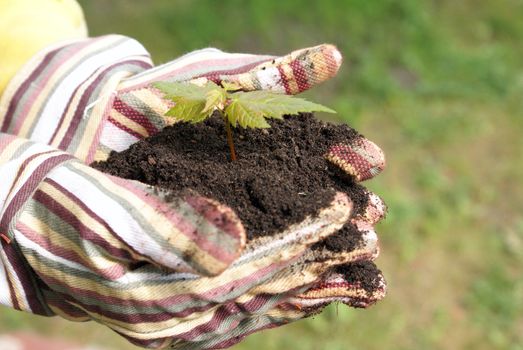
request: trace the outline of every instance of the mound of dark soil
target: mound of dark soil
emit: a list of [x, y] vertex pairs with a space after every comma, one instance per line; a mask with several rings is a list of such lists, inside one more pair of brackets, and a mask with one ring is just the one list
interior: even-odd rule
[[[323, 122], [314, 118], [312, 114], [303, 114], [272, 121], [271, 128], [262, 130], [234, 129], [234, 138], [238, 160], [231, 162], [224, 123], [219, 117], [215, 116], [200, 124], [179, 123], [166, 128], [159, 133], [135, 144], [123, 152], [111, 154], [107, 161], [94, 163], [93, 167], [110, 174], [165, 188], [181, 193], [189, 189], [228, 205], [235, 210], [245, 227], [249, 238], [271, 234], [316, 213], [331, 201], [336, 190], [348, 193], [355, 206], [355, 213], [361, 211], [367, 203], [368, 193], [364, 187], [357, 184], [325, 160], [324, 156], [330, 146], [339, 143], [348, 142], [361, 135], [346, 125], [337, 125]], [[347, 224], [340, 234], [326, 240], [322, 246], [335, 251], [354, 248], [361, 238], [357, 230]]]

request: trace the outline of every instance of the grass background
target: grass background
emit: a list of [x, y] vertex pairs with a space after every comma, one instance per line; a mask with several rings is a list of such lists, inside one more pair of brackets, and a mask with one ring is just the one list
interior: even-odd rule
[[[515, 0], [401, 0], [244, 1], [162, 0], [158, 1], [116, 0], [82, 0], [92, 36], [115, 32], [137, 38], [150, 50], [156, 62], [161, 63], [194, 49], [213, 46], [227, 51], [284, 54], [292, 50], [325, 42], [335, 43], [344, 54], [343, 68], [335, 79], [305, 94], [308, 98], [337, 109], [339, 120], [350, 124], [382, 147], [388, 158], [388, 169], [366, 185], [387, 201], [390, 210], [387, 220], [378, 226], [382, 250], [378, 263], [388, 280], [389, 292], [386, 299], [367, 310], [352, 310], [342, 305], [329, 307], [320, 316], [249, 337], [237, 349], [523, 349], [523, 158], [523, 1]], [[26, 330], [104, 345], [111, 349], [135, 349], [110, 331], [94, 323], [76, 324], [56, 319], [46, 319], [4, 309], [0, 314], [0, 331]]]

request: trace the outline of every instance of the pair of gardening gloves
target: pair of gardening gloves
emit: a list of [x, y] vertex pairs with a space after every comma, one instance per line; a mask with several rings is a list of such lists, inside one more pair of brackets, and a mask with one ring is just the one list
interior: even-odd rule
[[[335, 76], [342, 61], [340, 53], [330, 44], [296, 51], [282, 57], [227, 53], [214, 49], [199, 50], [155, 68], [146, 50], [136, 41], [126, 37], [112, 35], [96, 38], [70, 41], [46, 48], [31, 59], [10, 82], [0, 99], [0, 232], [2, 243], [0, 251], [0, 304], [46, 316], [58, 315], [73, 321], [94, 320], [109, 327], [139, 346], [151, 348], [211, 349], [229, 347], [253, 332], [282, 325], [317, 313], [327, 304], [337, 301], [362, 308], [382, 298], [385, 293], [385, 284], [379, 271], [360, 262], [374, 260], [378, 254], [378, 240], [373, 227], [384, 216], [385, 206], [377, 196], [369, 192], [367, 207], [355, 214], [351, 198], [341, 191], [317, 215], [267, 236], [246, 241], [246, 233], [236, 214], [227, 206], [212, 199], [194, 195], [167, 201], [168, 194], [138, 182], [110, 176], [88, 167], [92, 161], [105, 159], [111, 151], [121, 151], [141, 139], [156, 133], [172, 121], [163, 115], [172, 106], [152, 84], [159, 81], [206, 81], [235, 83], [245, 90], [265, 90], [287, 94], [297, 94]], [[357, 182], [370, 179], [384, 168], [384, 155], [376, 145], [363, 137], [349, 143], [333, 145], [325, 156], [327, 161]], [[361, 244], [351, 251], [311, 248], [316, 243], [338, 234], [346, 224], [355, 227], [363, 237]], [[374, 282], [371, 289], [362, 280], [370, 275]], [[356, 271], [349, 279], [346, 271]]]

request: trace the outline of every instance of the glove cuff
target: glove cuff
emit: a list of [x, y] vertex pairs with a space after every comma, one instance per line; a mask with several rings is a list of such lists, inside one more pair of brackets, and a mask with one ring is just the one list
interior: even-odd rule
[[16, 231], [15, 225], [28, 200], [50, 171], [67, 161], [74, 158], [70, 155], [47, 146], [38, 144], [6, 134], [0, 134], [0, 172], [2, 176], [2, 182], [0, 186], [0, 232], [3, 238], [0, 253], [0, 303], [18, 309], [44, 315], [53, 315], [52, 311], [45, 305], [40, 289], [42, 284], [29, 266], [14, 238]]
[[107, 106], [111, 105], [115, 97], [115, 91], [121, 80], [144, 70], [152, 66], [148, 53], [141, 44], [133, 39], [117, 35], [110, 35], [97, 38], [62, 43], [39, 52], [11, 81], [0, 100], [0, 131], [47, 144], [72, 154], [79, 159], [90, 162], [94, 159], [107, 113]]

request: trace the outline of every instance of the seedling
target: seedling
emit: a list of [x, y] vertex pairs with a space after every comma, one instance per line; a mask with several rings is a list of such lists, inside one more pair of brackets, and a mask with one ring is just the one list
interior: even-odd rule
[[164, 93], [164, 97], [176, 103], [165, 115], [179, 120], [192, 123], [202, 122], [217, 111], [222, 115], [226, 126], [227, 140], [230, 150], [231, 160], [236, 160], [236, 154], [232, 134], [232, 127], [240, 126], [244, 128], [271, 128], [266, 118], [283, 119], [283, 115], [293, 115], [302, 112], [314, 112], [318, 111], [332, 113], [336, 113], [332, 109], [306, 100], [288, 95], [278, 94], [266, 91], [258, 91], [244, 92], [235, 84], [224, 83], [220, 86], [207, 80], [204, 84], [200, 85], [188, 82], [158, 82], [153, 85]]

